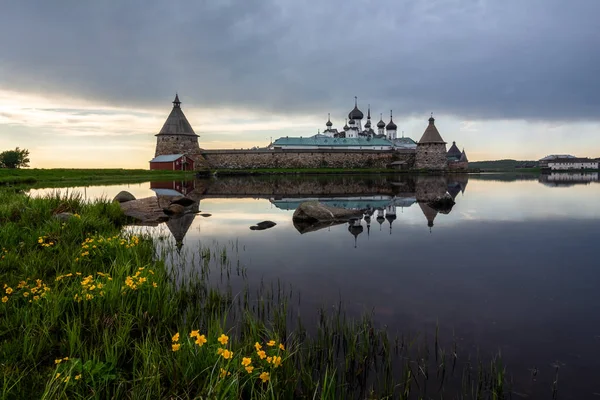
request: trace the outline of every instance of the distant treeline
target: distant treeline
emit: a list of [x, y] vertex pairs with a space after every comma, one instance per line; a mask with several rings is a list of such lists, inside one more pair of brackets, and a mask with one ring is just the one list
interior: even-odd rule
[[469, 168], [477, 168], [483, 171], [488, 170], [504, 170], [527, 169], [535, 169], [540, 167], [538, 161], [522, 161], [510, 159], [504, 159], [502, 160], [470, 162], [469, 163]]

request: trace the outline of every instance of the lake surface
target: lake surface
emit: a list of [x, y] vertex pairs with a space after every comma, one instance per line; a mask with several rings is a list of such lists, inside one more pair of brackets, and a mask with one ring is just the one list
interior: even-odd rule
[[[311, 320], [319, 307], [332, 308], [342, 300], [350, 316], [373, 312], [375, 321], [393, 333], [434, 333], [437, 325], [444, 341], [457, 341], [462, 351], [491, 355], [499, 351], [514, 380], [515, 398], [550, 398], [557, 367], [560, 399], [600, 398], [600, 185], [597, 174], [555, 174], [542, 176], [479, 175], [358, 177], [265, 177], [221, 178], [215, 181], [166, 182], [60, 189], [64, 192], [76, 191], [90, 199], [113, 196], [124, 189], [139, 197], [185, 194], [199, 201], [200, 214], [144, 229], [181, 249], [183, 254], [197, 254], [200, 246], [226, 246], [238, 248], [236, 256], [247, 272], [247, 283], [281, 282], [302, 293], [301, 312]], [[353, 228], [347, 222], [334, 226], [294, 224], [291, 217], [299, 203], [313, 198], [340, 207], [365, 209], [365, 217]], [[456, 200], [451, 210], [435, 210], [426, 203], [447, 192]], [[268, 219], [278, 225], [266, 230], [249, 230], [250, 226]], [[57, 190], [30, 190], [33, 196]]]

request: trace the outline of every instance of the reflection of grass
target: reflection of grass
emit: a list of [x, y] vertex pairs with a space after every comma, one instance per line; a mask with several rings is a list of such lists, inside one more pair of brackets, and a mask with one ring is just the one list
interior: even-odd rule
[[[204, 247], [184, 265], [195, 265], [195, 273], [184, 273], [179, 269], [166, 267], [166, 260], [178, 258], [173, 248], [121, 230], [124, 218], [117, 204], [101, 201], [86, 204], [78, 196], [34, 198], [6, 190], [0, 193], [0, 242], [3, 248], [0, 263], [0, 346], [2, 379], [0, 398], [180, 398], [258, 398], [404, 398], [438, 397], [442, 390], [464, 398], [505, 398], [508, 394], [505, 371], [499, 358], [486, 362], [460, 358], [455, 344], [448, 352], [441, 349], [436, 333], [434, 342], [421, 338], [390, 338], [386, 332], [375, 327], [369, 316], [357, 321], [348, 319], [339, 305], [334, 312], [319, 311], [316, 327], [305, 330], [296, 315], [293, 289], [285, 289], [278, 282], [249, 288], [245, 277], [247, 272], [236, 258], [238, 245]], [[230, 281], [236, 277], [246, 283], [246, 288], [234, 295]], [[51, 216], [60, 211], [74, 214], [64, 222]]]
[[80, 185], [86, 185], [90, 183], [115, 183], [142, 182], [150, 180], [171, 179], [194, 178], [194, 172], [147, 170], [107, 169], [0, 169], [0, 185], [5, 184], [59, 184]]
[[256, 169], [218, 169], [213, 172], [219, 175], [279, 175], [296, 174], [300, 175], [323, 174], [379, 174], [383, 173], [388, 174], [403, 173], [410, 172], [383, 168], [311, 168], [258, 168]]

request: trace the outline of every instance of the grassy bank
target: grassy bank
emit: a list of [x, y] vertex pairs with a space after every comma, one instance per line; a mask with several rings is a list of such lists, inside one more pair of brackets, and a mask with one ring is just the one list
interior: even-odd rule
[[[507, 376], [500, 360], [461, 359], [455, 345], [445, 352], [435, 338], [389, 337], [385, 331], [376, 328], [369, 317], [359, 320], [347, 319], [339, 306], [333, 314], [321, 310], [316, 326], [305, 329], [293, 310], [293, 292], [277, 284], [266, 284], [232, 293], [226, 278], [246, 275], [247, 271], [230, 257], [236, 245], [203, 247], [191, 262], [197, 264], [197, 273], [185, 276], [165, 264], [175, 249], [154, 244], [152, 238], [121, 230], [126, 221], [118, 204], [101, 201], [87, 204], [77, 197], [30, 198], [17, 192], [0, 190], [0, 301], [0, 399], [40, 398], [45, 399], [103, 398], [250, 399], [426, 398], [432, 396], [491, 399], [508, 397]], [[211, 273], [221, 278], [224, 289], [208, 284]], [[63, 221], [56, 218], [56, 213], [73, 213]]]
[[152, 180], [166, 180], [188, 178], [193, 178], [195, 174], [193, 172], [148, 170], [136, 169], [0, 169], [0, 185], [37, 184], [53, 184], [86, 185], [92, 183], [96, 184], [105, 183], [129, 183], [142, 182]]

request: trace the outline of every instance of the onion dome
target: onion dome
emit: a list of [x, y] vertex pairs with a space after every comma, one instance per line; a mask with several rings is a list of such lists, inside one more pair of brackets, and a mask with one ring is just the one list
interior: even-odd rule
[[350, 119], [349, 124], [353, 126], [354, 124], [355, 126], [355, 120], [354, 119]]
[[385, 128], [385, 123], [382, 119], [382, 114], [380, 114], [380, 120], [377, 124], [377, 127], [380, 128]]
[[351, 120], [362, 120], [364, 116], [364, 114], [358, 109], [357, 104], [357, 98], [355, 95], [355, 106], [353, 110], [348, 114], [348, 118]]
[[330, 128], [331, 128], [333, 124], [332, 123], [330, 120], [330, 115], [328, 112], [328, 120], [326, 124], [327, 127]]
[[367, 120], [367, 121], [364, 126], [366, 129], [371, 128], [371, 124], [370, 120]]
[[390, 111], [390, 121], [386, 126], [386, 130], [397, 130], [397, 126], [393, 121], [392, 115], [392, 111]]
[[346, 119], [346, 123], [344, 127], [343, 128], [344, 130], [348, 130], [349, 128], [347, 121]]

